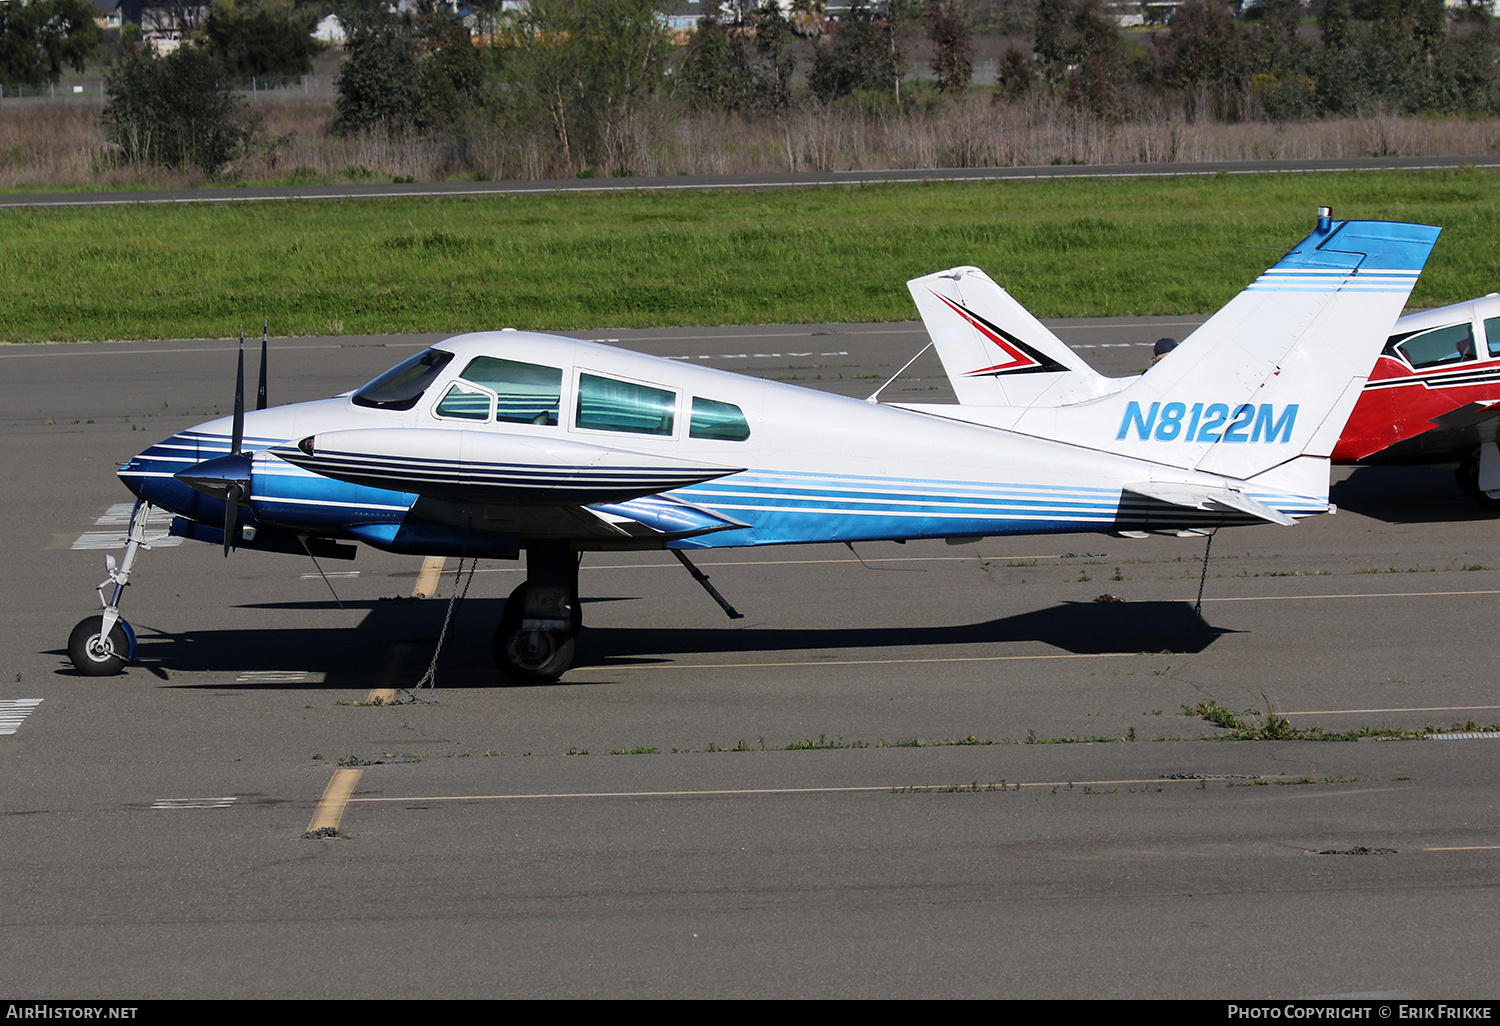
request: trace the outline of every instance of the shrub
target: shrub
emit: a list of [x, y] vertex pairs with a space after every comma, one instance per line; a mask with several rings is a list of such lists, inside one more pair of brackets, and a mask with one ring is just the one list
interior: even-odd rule
[[163, 58], [144, 50], [130, 52], [106, 75], [107, 102], [101, 118], [107, 136], [121, 147], [124, 158], [131, 163], [158, 164], [177, 169], [193, 167], [217, 177], [231, 161], [245, 152], [258, 130], [258, 120], [245, 102], [225, 88], [221, 65], [196, 46], [184, 45]]
[[373, 20], [353, 27], [346, 46], [346, 58], [336, 84], [336, 118], [332, 126], [335, 133], [347, 135], [364, 130], [379, 128], [396, 135], [414, 123], [417, 111], [417, 83], [420, 69], [415, 44], [405, 28], [387, 21]]

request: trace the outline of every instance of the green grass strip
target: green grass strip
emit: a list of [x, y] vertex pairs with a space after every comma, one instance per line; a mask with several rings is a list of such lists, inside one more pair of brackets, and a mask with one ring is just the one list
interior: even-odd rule
[[459, 331], [504, 327], [544, 329], [914, 320], [906, 279], [959, 264], [980, 265], [1040, 317], [1202, 313], [1217, 309], [1311, 229], [1317, 204], [1331, 204], [1337, 217], [1420, 221], [1446, 228], [1411, 302], [1423, 308], [1472, 298], [1500, 287], [1500, 172], [1474, 169], [1458, 171], [930, 184], [750, 192], [681, 192], [128, 206], [0, 211], [0, 340], [15, 342], [214, 337], [256, 332], [264, 316], [278, 335]]

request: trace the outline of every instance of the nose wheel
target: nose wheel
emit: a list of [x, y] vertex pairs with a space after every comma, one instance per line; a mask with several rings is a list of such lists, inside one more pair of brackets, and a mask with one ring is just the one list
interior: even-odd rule
[[87, 617], [79, 622], [71, 632], [68, 645], [68, 657], [78, 672], [86, 676], [110, 676], [118, 674], [133, 656], [135, 645], [133, 630], [127, 622], [116, 617], [109, 627], [104, 626], [105, 617], [101, 614]]

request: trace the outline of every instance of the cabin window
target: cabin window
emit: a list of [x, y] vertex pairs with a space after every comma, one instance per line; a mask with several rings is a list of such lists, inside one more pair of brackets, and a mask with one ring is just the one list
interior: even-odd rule
[[1488, 355], [1492, 358], [1500, 356], [1500, 317], [1485, 319], [1484, 326], [1487, 342]]
[[1419, 369], [1454, 364], [1475, 358], [1476, 354], [1472, 324], [1466, 323], [1437, 328], [1411, 335], [1393, 346], [1414, 369]]
[[411, 410], [430, 384], [453, 358], [453, 353], [435, 349], [428, 349], [404, 361], [378, 377], [357, 391], [351, 399], [356, 405], [389, 410]]
[[580, 377], [578, 404], [575, 423], [579, 428], [669, 436], [673, 433], [676, 394], [668, 390], [582, 373]]
[[441, 417], [486, 421], [491, 417], [493, 397], [489, 392], [459, 383], [454, 383], [437, 406], [435, 412]]
[[491, 357], [476, 357], [466, 366], [460, 377], [485, 386], [496, 393], [496, 419], [503, 422], [554, 425], [558, 423], [561, 390], [562, 370], [556, 368]]
[[694, 397], [692, 401], [692, 407], [689, 436], [693, 438], [733, 441], [745, 441], [750, 435], [749, 426], [740, 408], [734, 404]]

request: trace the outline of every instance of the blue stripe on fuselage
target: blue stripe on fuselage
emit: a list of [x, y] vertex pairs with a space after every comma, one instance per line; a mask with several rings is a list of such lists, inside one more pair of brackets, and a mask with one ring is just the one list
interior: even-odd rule
[[[935, 479], [896, 479], [871, 476], [749, 471], [663, 493], [669, 498], [750, 525], [673, 543], [685, 547], [724, 547], [795, 543], [1110, 530], [1119, 524], [1140, 522], [1138, 509], [1123, 506], [1120, 488], [986, 483]], [[382, 549], [394, 544], [394, 526], [403, 523], [417, 495], [340, 482], [298, 469], [276, 458], [257, 458], [251, 505], [258, 520], [291, 530], [358, 539]], [[224, 504], [198, 493], [171, 476], [202, 460], [225, 454], [228, 440], [183, 434], [149, 448], [121, 469], [121, 477], [132, 491], [156, 505], [210, 526], [222, 525]], [[1258, 500], [1296, 516], [1325, 511], [1326, 506], [1304, 496], [1255, 495]], [[1152, 523], [1189, 525], [1212, 521], [1215, 515], [1189, 509], [1162, 508], [1152, 511]], [[461, 528], [422, 523], [422, 538], [440, 549], [438, 535], [452, 534], [454, 544], [464, 543]], [[281, 440], [255, 440], [257, 446], [281, 445]]]

